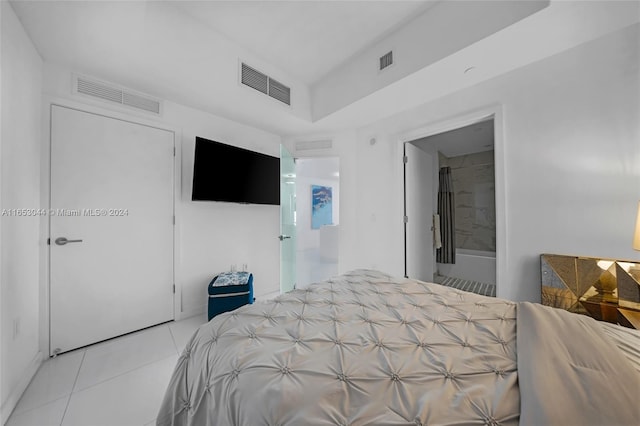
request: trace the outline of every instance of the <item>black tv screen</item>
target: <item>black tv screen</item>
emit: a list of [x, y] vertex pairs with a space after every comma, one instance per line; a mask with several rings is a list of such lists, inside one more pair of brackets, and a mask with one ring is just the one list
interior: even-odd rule
[[255, 204], [280, 205], [280, 162], [279, 158], [199, 137], [196, 137], [192, 194], [192, 201], [216, 201]]

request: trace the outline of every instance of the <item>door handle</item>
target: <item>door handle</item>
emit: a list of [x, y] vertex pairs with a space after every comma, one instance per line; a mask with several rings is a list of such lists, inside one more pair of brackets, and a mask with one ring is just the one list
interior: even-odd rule
[[279, 237], [278, 237], [280, 241], [283, 241], [285, 239], [290, 239], [291, 237], [292, 236], [284, 235], [279, 235]]
[[60, 245], [64, 245], [68, 243], [73, 243], [80, 242], [84, 241], [82, 239], [72, 240], [68, 240], [68, 239], [64, 237], [60, 237], [55, 240], [55, 244]]

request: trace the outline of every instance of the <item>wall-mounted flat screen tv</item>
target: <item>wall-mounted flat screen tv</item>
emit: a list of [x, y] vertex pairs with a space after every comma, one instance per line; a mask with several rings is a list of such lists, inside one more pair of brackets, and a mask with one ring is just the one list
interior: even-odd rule
[[215, 201], [253, 204], [280, 205], [280, 158], [202, 138], [196, 136], [192, 196], [193, 201]]

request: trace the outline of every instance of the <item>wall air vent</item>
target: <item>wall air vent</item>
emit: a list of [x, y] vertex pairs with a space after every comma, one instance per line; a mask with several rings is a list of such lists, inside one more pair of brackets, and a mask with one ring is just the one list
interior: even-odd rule
[[241, 83], [265, 94], [288, 105], [291, 105], [291, 89], [283, 84], [260, 72], [244, 63], [241, 63]]
[[389, 52], [382, 56], [379, 60], [379, 70], [382, 70], [393, 64], [393, 53], [394, 52], [390, 51]]
[[314, 150], [323, 149], [328, 149], [332, 148], [332, 140], [327, 140], [303, 141], [296, 142], [295, 147], [296, 151]]
[[113, 84], [92, 79], [81, 76], [74, 76], [74, 92], [127, 106], [159, 115], [161, 114], [161, 101], [153, 98]]

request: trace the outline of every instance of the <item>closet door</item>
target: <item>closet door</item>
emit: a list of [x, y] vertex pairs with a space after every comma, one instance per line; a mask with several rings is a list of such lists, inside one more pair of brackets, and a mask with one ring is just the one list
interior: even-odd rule
[[64, 352], [174, 319], [173, 255], [174, 239], [174, 133], [165, 130], [55, 105], [51, 109], [51, 174], [50, 227], [50, 355]]

